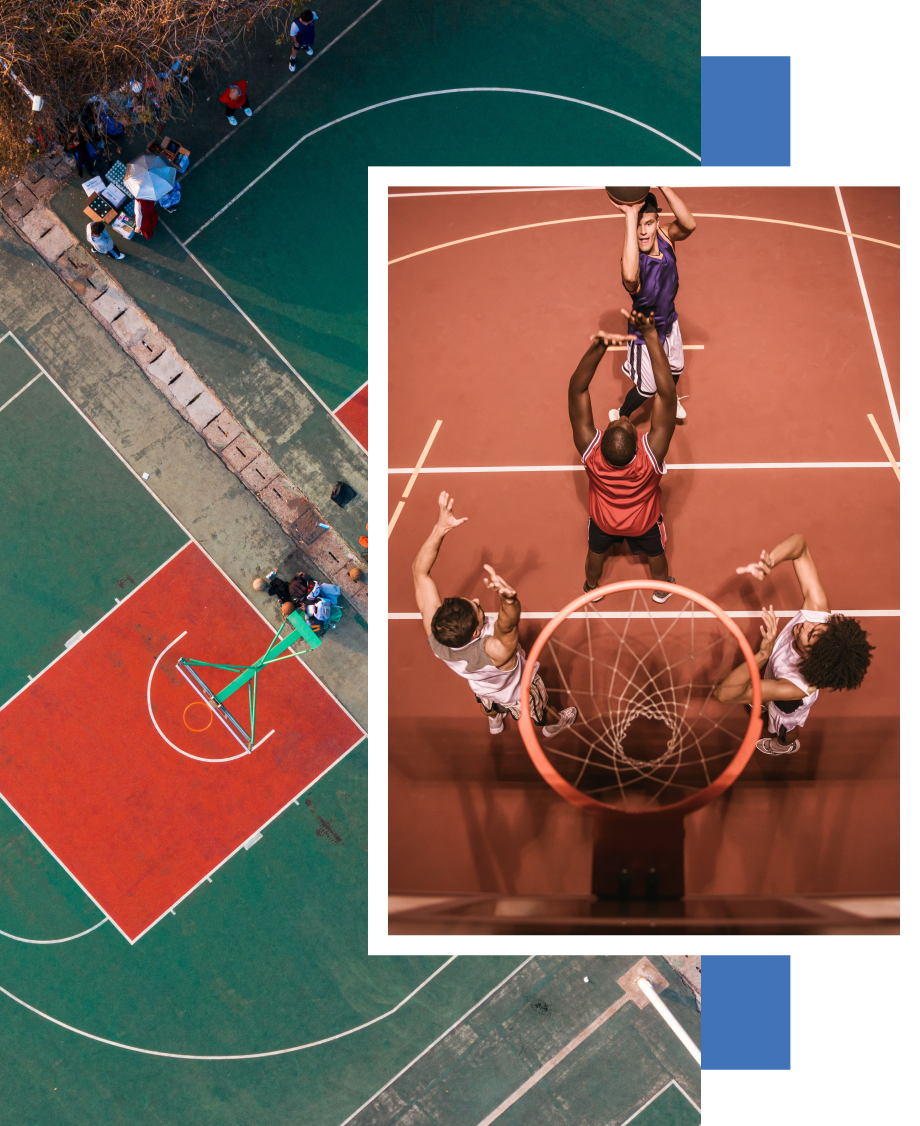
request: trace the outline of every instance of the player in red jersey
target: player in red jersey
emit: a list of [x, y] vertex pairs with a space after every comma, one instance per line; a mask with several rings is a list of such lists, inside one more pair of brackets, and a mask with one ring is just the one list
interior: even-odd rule
[[[640, 434], [626, 416], [612, 421], [603, 433], [595, 428], [589, 386], [612, 338], [608, 334], [597, 333], [569, 382], [568, 406], [575, 444], [584, 464], [589, 484], [589, 526], [584, 591], [598, 587], [605, 558], [611, 547], [626, 540], [633, 555], [646, 555], [652, 579], [673, 583], [665, 554], [666, 534], [661, 511], [660, 477], [667, 471], [664, 461], [676, 425], [677, 393], [669, 364], [659, 338], [654, 317], [634, 309], [626, 315], [631, 326], [641, 331], [652, 366], [657, 392], [652, 409], [649, 431]], [[672, 595], [668, 590], [655, 590], [652, 600], [662, 604]]]

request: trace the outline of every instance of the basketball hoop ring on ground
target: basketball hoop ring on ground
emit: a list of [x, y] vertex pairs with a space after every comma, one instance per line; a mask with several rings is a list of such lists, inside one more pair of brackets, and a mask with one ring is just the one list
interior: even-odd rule
[[[660, 607], [650, 597], [662, 584], [653, 580], [632, 580], [599, 587], [574, 599], [544, 627], [529, 653], [523, 672], [522, 699], [527, 699], [538, 660], [550, 701], [550, 723], [568, 706], [579, 708], [578, 721], [552, 739], [542, 738], [525, 707], [519, 725], [528, 753], [543, 779], [571, 804], [596, 812], [687, 814], [718, 797], [736, 780], [751, 757], [762, 729], [760, 673], [750, 646], [736, 623], [714, 601], [685, 587], [668, 583], [672, 598]], [[722, 705], [715, 698], [714, 689], [735, 665], [738, 645], [751, 674], [752, 704], [749, 718], [741, 705]]]

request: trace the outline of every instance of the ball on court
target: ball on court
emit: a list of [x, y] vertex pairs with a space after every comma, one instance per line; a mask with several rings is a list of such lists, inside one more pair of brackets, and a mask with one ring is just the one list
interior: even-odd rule
[[608, 186], [606, 189], [608, 196], [613, 202], [621, 204], [632, 204], [642, 202], [650, 190], [650, 187], [612, 187]]

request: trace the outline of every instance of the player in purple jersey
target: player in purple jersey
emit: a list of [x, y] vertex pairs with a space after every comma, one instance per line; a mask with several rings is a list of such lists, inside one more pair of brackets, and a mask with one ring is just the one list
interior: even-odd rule
[[[624, 205], [614, 202], [625, 215], [624, 240], [621, 261], [621, 273], [624, 286], [633, 298], [633, 308], [647, 316], [652, 313], [676, 384], [683, 369], [683, 346], [674, 302], [679, 284], [674, 244], [689, 237], [697, 227], [692, 214], [672, 189], [661, 185], [660, 189], [674, 214], [675, 220], [663, 228], [658, 221], [660, 210], [655, 194], [650, 191], [642, 203]], [[623, 369], [635, 385], [628, 393], [621, 408], [610, 412], [610, 419], [626, 418], [655, 393], [655, 381], [647, 349], [639, 338], [629, 346]], [[678, 399], [677, 419], [686, 418], [686, 412]]]

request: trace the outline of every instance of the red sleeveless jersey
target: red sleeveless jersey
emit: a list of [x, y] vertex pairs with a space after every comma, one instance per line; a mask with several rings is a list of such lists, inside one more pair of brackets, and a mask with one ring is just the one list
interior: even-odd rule
[[594, 438], [582, 457], [589, 483], [589, 514], [595, 525], [602, 531], [610, 535], [641, 536], [655, 524], [661, 514], [660, 478], [667, 470], [664, 462], [659, 466], [648, 445], [647, 432], [640, 435], [636, 454], [629, 464], [619, 467], [611, 465], [603, 456], [600, 448], [602, 432], [597, 429]]

